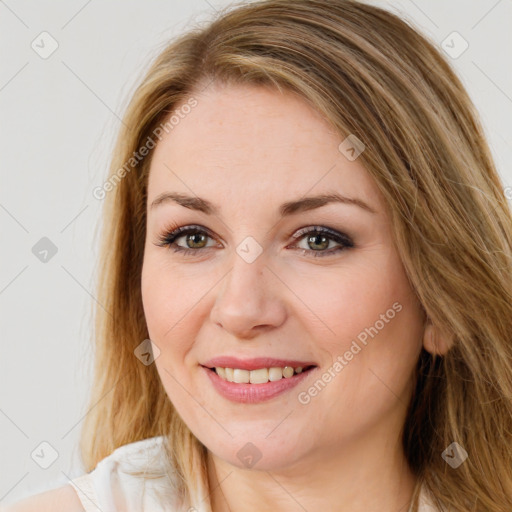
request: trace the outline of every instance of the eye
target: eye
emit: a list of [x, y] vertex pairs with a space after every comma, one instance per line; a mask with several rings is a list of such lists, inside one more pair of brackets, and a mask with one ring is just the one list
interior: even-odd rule
[[[304, 239], [308, 248], [296, 247], [297, 250], [301, 250], [304, 255], [314, 257], [322, 257], [332, 255], [341, 251], [355, 247], [353, 241], [346, 235], [326, 227], [320, 226], [315, 226], [307, 228], [303, 228], [293, 235], [292, 238], [300, 240]], [[209, 231], [199, 226], [192, 225], [175, 228], [177, 229], [169, 228], [159, 237], [157, 245], [161, 247], [169, 247], [175, 252], [181, 253], [185, 255], [198, 255], [201, 250], [212, 248], [215, 244], [207, 246], [207, 238], [214, 238]], [[330, 247], [331, 242], [335, 242], [339, 245], [329, 250], [324, 250]], [[184, 238], [184, 243], [189, 247], [184, 247], [176, 242]]]
[[[178, 227], [177, 229], [169, 228], [165, 231], [163, 235], [159, 237], [159, 241], [156, 245], [163, 247], [169, 247], [175, 252], [180, 252], [186, 255], [187, 254], [197, 253], [199, 249], [208, 249], [212, 246], [206, 246], [206, 242], [207, 238], [214, 238], [203, 227], [191, 225], [191, 226]], [[185, 240], [184, 244], [190, 244], [192, 248], [182, 246], [177, 244], [177, 241], [183, 238]]]
[[[304, 239], [307, 248], [302, 248], [298, 247], [306, 256], [319, 257], [329, 256], [347, 249], [355, 247], [353, 241], [346, 235], [326, 227], [320, 226], [313, 226], [313, 228], [303, 228], [292, 236], [296, 239]], [[339, 245], [327, 251], [322, 249], [327, 249], [332, 241]]]

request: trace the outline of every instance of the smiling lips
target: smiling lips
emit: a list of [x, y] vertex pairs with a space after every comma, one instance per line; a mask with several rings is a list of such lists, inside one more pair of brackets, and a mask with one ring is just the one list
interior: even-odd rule
[[307, 361], [289, 360], [270, 358], [241, 359], [229, 356], [222, 356], [211, 359], [201, 366], [206, 370], [208, 375], [218, 392], [232, 401], [250, 403], [260, 402], [271, 398], [293, 387], [306, 377], [310, 370], [317, 366], [315, 363]]

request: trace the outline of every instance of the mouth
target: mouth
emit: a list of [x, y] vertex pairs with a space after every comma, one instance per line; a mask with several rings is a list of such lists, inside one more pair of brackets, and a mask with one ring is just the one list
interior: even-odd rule
[[255, 404], [268, 401], [286, 393], [290, 393], [293, 388], [315, 377], [309, 377], [318, 369], [318, 365], [309, 362], [293, 361], [287, 361], [280, 359], [261, 358], [248, 360], [242, 360], [230, 357], [222, 357], [208, 361], [206, 365], [200, 365], [205, 376], [221, 396], [232, 402], [250, 404]]
[[269, 382], [276, 382], [282, 379], [289, 379], [297, 375], [306, 373], [312, 370], [317, 365], [307, 364], [303, 366], [274, 366], [257, 368], [249, 370], [242, 368], [236, 368], [220, 366], [201, 366], [214, 373], [221, 379], [225, 381], [237, 384], [265, 384]]
[[205, 375], [218, 393], [225, 398], [233, 402], [252, 404], [264, 402], [289, 392], [301, 383], [311, 379], [310, 375], [320, 368], [316, 362], [304, 360], [261, 357], [246, 359], [226, 355], [213, 358], [200, 364]]

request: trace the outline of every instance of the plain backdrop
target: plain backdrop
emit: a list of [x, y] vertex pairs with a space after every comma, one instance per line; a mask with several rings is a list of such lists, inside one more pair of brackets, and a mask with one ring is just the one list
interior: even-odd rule
[[[0, 0], [0, 41], [2, 61], [0, 68], [0, 141], [1, 159], [0, 222], [2, 233], [0, 276], [0, 505], [13, 502], [35, 493], [61, 485], [84, 472], [78, 453], [78, 436], [86, 410], [86, 399], [91, 379], [93, 353], [90, 342], [97, 248], [96, 230], [100, 219], [101, 202], [93, 197], [92, 190], [106, 180], [109, 156], [124, 108], [136, 83], [165, 43], [194, 24], [203, 23], [230, 2], [210, 0], [78, 0], [69, 1]], [[511, 35], [512, 3], [508, 0], [405, 0], [373, 3], [383, 5], [407, 18], [438, 46], [450, 48], [448, 58], [463, 81], [479, 111], [505, 188], [512, 185], [512, 112]]]

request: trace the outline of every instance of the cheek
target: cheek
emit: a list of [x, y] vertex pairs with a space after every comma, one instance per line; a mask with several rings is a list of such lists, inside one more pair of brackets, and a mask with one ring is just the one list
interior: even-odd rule
[[191, 265], [182, 265], [180, 269], [175, 265], [169, 263], [170, 258], [162, 252], [156, 253], [150, 249], [145, 255], [141, 278], [141, 290], [145, 317], [150, 339], [156, 344], [160, 351], [159, 357], [155, 359], [155, 364], [166, 392], [177, 408], [187, 409], [191, 406], [190, 395], [184, 390], [192, 390], [194, 379], [198, 370], [195, 343], [198, 333], [198, 327], [205, 323], [206, 310], [204, 306], [208, 292], [215, 285], [215, 279], [207, 276], [204, 271]]
[[145, 317], [150, 335], [156, 341], [165, 342], [169, 339], [178, 337], [184, 339], [179, 334], [191, 323], [186, 320], [193, 312], [193, 305], [197, 303], [200, 297], [205, 292], [201, 290], [200, 282], [191, 282], [183, 277], [183, 272], [169, 266], [164, 257], [150, 253], [145, 255], [141, 278], [141, 291]]
[[[378, 250], [371, 250], [347, 259], [345, 264], [335, 269], [317, 271], [308, 279], [297, 279], [294, 283], [294, 291], [307, 306], [309, 311], [304, 319], [305, 324], [318, 326], [316, 338], [320, 344], [337, 354], [348, 349], [353, 339], [360, 338], [364, 343], [365, 335], [369, 337], [368, 330], [377, 323], [378, 331], [389, 330], [391, 323], [397, 324], [397, 310], [405, 307], [412, 294], [398, 259], [393, 257], [389, 250], [379, 247]], [[386, 322], [384, 330], [381, 318], [383, 314]]]
[[181, 411], [188, 411], [191, 405], [190, 396], [185, 390], [191, 388], [189, 370], [185, 365], [186, 356], [191, 348], [191, 340], [195, 339], [194, 333], [188, 332], [192, 324], [188, 320], [193, 312], [190, 311], [192, 297], [187, 296], [191, 293], [176, 278], [177, 273], [162, 263], [161, 258], [146, 254], [144, 261], [141, 278], [141, 291], [145, 317], [150, 339], [154, 342], [161, 352], [154, 362], [164, 388], [169, 398], [177, 409]]
[[[355, 417], [367, 414], [374, 415], [396, 405], [397, 397], [409, 393], [410, 377], [421, 350], [423, 324], [420, 305], [410, 287], [398, 258], [385, 257], [376, 263], [346, 266], [346, 272], [342, 269], [336, 273], [317, 277], [307, 296], [304, 288], [297, 293], [308, 298], [307, 304], [322, 321], [321, 330], [313, 334], [317, 347], [323, 347], [332, 360], [324, 380], [329, 382], [320, 394], [326, 393], [318, 402], [338, 404], [332, 409], [345, 412], [352, 409]], [[361, 404], [368, 404], [371, 409], [366, 413], [360, 411]]]
[[167, 271], [153, 261], [151, 257], [147, 257], [144, 261], [141, 278], [141, 292], [144, 311], [149, 337], [160, 350], [160, 356], [154, 361], [167, 390], [168, 386], [173, 384], [169, 374], [174, 375], [176, 363], [182, 359], [187, 350], [187, 342], [189, 338], [185, 331], [188, 323], [179, 320], [187, 316], [185, 310], [188, 306], [188, 302], [179, 289], [176, 280], [172, 278], [174, 274]]

